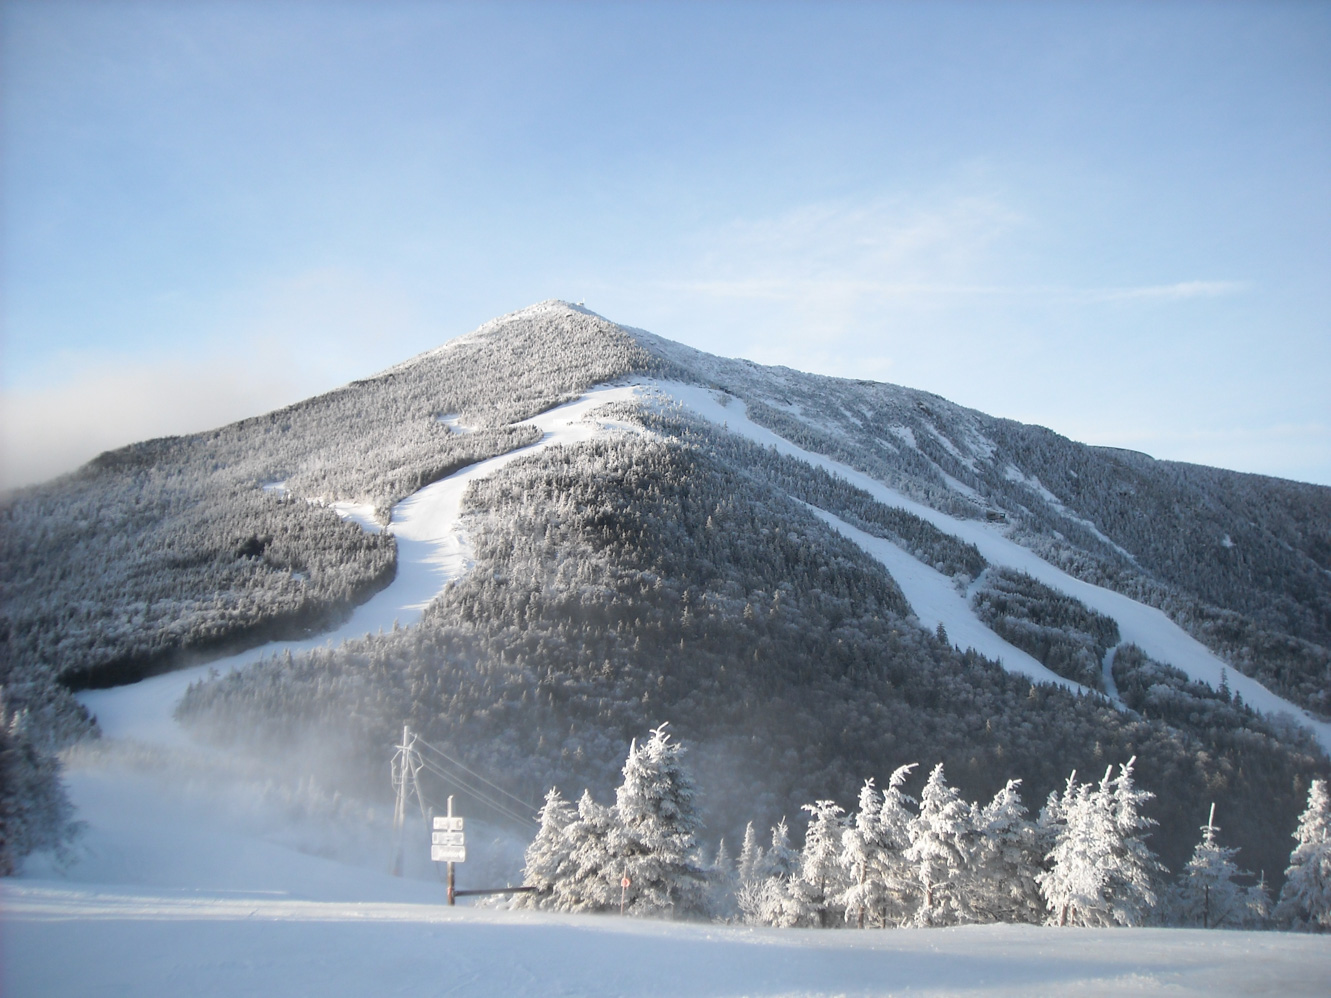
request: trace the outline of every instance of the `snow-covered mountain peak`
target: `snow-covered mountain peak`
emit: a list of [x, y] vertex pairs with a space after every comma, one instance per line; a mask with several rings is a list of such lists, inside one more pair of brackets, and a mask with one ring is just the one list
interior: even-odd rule
[[[829, 377], [713, 356], [556, 299], [521, 308], [389, 370], [277, 412], [101, 461], [4, 507], [3, 705], [53, 746], [88, 728], [68, 688], [108, 686], [258, 646], [293, 651], [198, 687], [186, 700], [192, 726], [241, 750], [251, 730], [278, 741], [309, 737], [358, 774], [357, 794], [374, 784], [375, 752], [400, 734], [404, 718], [536, 801], [550, 784], [601, 786], [623, 761], [619, 743], [666, 719], [678, 725], [720, 801], [791, 815], [812, 793], [850, 799], [858, 782], [906, 763], [940, 761], [977, 795], [1015, 777], [1039, 797], [1079, 768], [1140, 754], [1181, 781], [1161, 814], [1161, 839], [1179, 845], [1201, 820], [1190, 811], [1223, 783], [1233, 798], [1288, 817], [1301, 782], [1327, 766], [1305, 732], [1250, 710], [1331, 713], [1331, 491], [1091, 448], [903, 386]], [[1268, 870], [1280, 864], [1289, 832], [1261, 813], [1246, 830]], [[337, 512], [364, 507], [386, 530], [367, 532]], [[714, 827], [738, 831], [722, 803]]]

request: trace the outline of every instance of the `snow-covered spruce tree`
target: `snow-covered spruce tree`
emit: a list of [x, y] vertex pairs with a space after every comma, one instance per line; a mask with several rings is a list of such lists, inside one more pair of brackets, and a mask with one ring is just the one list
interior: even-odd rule
[[916, 800], [902, 790], [906, 780], [918, 764], [912, 763], [898, 768], [890, 776], [888, 787], [884, 792], [879, 822], [885, 840], [890, 847], [879, 856], [882, 864], [879, 875], [885, 887], [886, 907], [882, 913], [883, 926], [904, 924], [918, 908], [919, 886], [914, 867], [905, 854], [910, 844], [910, 823], [915, 816]]
[[800, 867], [800, 853], [790, 844], [789, 827], [784, 816], [772, 830], [770, 847], [766, 855], [766, 868], [769, 876], [788, 878], [794, 876]]
[[1035, 879], [1040, 870], [1036, 828], [1028, 819], [1017, 789], [1020, 780], [1009, 780], [988, 805], [974, 813], [974, 822], [977, 833], [972, 863], [975, 874], [971, 902], [971, 915], [977, 921], [1022, 922], [1037, 923], [1044, 920], [1044, 905]]
[[733, 919], [738, 912], [735, 896], [739, 884], [736, 865], [729, 853], [723, 838], [719, 844], [715, 858], [707, 868], [706, 899], [706, 909], [713, 918], [729, 921]]
[[886, 905], [885, 886], [877, 875], [881, 864], [880, 856], [887, 848], [881, 825], [882, 809], [882, 796], [874, 785], [873, 779], [868, 779], [862, 787], [856, 812], [848, 819], [842, 838], [843, 852], [841, 863], [849, 875], [850, 883], [842, 897], [847, 922], [854, 920], [858, 928], [865, 928], [867, 913], [881, 911]]
[[682, 766], [683, 747], [671, 741], [663, 723], [644, 744], [633, 743], [623, 769], [623, 781], [617, 791], [608, 846], [615, 862], [632, 883], [628, 890], [628, 910], [636, 914], [670, 913], [680, 917], [704, 914], [706, 873], [698, 862], [696, 835], [699, 826], [694, 785]]
[[27, 712], [10, 713], [0, 698], [0, 877], [14, 874], [25, 856], [36, 851], [51, 850], [60, 858], [76, 834], [77, 826], [71, 819], [73, 811], [60, 778], [60, 766], [54, 756], [38, 747], [27, 728]]
[[784, 818], [771, 830], [771, 845], [752, 866], [752, 879], [743, 880], [736, 894], [736, 903], [746, 924], [792, 927], [801, 924], [802, 906], [795, 884], [800, 864], [800, 854], [790, 845], [788, 824]]
[[762, 880], [766, 875], [764, 868], [765, 852], [759, 843], [756, 830], [751, 820], [746, 826], [742, 845], [737, 865], [736, 876], [738, 888]]
[[618, 905], [619, 895], [617, 865], [608, 845], [614, 818], [613, 809], [597, 803], [585, 789], [578, 803], [576, 818], [563, 828], [568, 858], [561, 875], [553, 884], [553, 908], [562, 911], [607, 911]]
[[1326, 780], [1314, 780], [1310, 785], [1306, 807], [1293, 834], [1297, 844], [1290, 855], [1286, 878], [1274, 916], [1279, 925], [1303, 931], [1331, 931], [1331, 801]]
[[1263, 871], [1259, 876], [1256, 883], [1246, 888], [1244, 892], [1244, 906], [1249, 919], [1249, 926], [1253, 928], [1264, 928], [1270, 925], [1272, 914], [1271, 894]]
[[910, 844], [904, 856], [914, 866], [920, 890], [919, 904], [913, 920], [919, 926], [947, 925], [972, 920], [970, 909], [970, 856], [973, 846], [972, 806], [946, 783], [942, 762], [934, 767], [921, 794], [919, 812], [909, 823]]
[[1215, 839], [1218, 828], [1214, 823], [1215, 806], [1213, 802], [1206, 825], [1201, 826], [1202, 837], [1180, 876], [1173, 903], [1173, 921], [1182, 926], [1209, 928], [1236, 928], [1247, 927], [1257, 920], [1258, 914], [1249, 910], [1249, 892], [1234, 881], [1236, 877], [1252, 876], [1246, 871], [1240, 870], [1233, 860], [1238, 848], [1220, 846]]
[[799, 875], [792, 883], [792, 892], [801, 910], [801, 923], [827, 928], [834, 921], [833, 914], [848, 885], [848, 872], [843, 863], [842, 839], [846, 824], [845, 810], [831, 801], [824, 800], [805, 806], [811, 817], [800, 859]]
[[537, 892], [516, 895], [511, 905], [515, 908], [540, 908], [556, 906], [555, 888], [562, 880], [571, 875], [570, 869], [572, 845], [568, 830], [578, 813], [562, 796], [557, 788], [551, 788], [539, 813], [539, 828], [536, 836], [525, 852], [524, 884], [538, 888]]
[[1075, 773], [1057, 804], [1051, 799], [1054, 820], [1059, 826], [1055, 844], [1047, 859], [1050, 867], [1036, 877], [1049, 912], [1048, 924], [1092, 926], [1139, 925], [1156, 902], [1151, 878], [1163, 869], [1144, 842], [1146, 830], [1155, 823], [1140, 813], [1140, 805], [1153, 795], [1135, 788], [1131, 777], [1135, 757], [1123, 766], [1115, 779], [1109, 766], [1098, 787], [1075, 783]]
[[893, 771], [886, 791], [879, 794], [870, 779], [862, 789], [857, 812], [852, 817], [843, 835], [843, 864], [849, 874], [850, 884], [843, 896], [846, 919], [863, 928], [870, 920], [880, 927], [901, 923], [913, 913], [918, 887], [913, 866], [903, 856], [909, 844], [909, 823], [913, 815], [909, 806], [915, 802], [900, 789], [916, 764], [910, 764]]
[[1119, 775], [1114, 779], [1109, 804], [1114, 828], [1117, 835], [1107, 882], [1112, 917], [1120, 925], [1141, 925], [1158, 901], [1154, 888], [1156, 877], [1168, 872], [1145, 842], [1156, 822], [1142, 814], [1141, 809], [1155, 794], [1136, 788], [1133, 778], [1136, 756], [1120, 767]]
[[1090, 785], [1075, 783], [1075, 770], [1061, 795], [1051, 795], [1039, 823], [1045, 834], [1055, 837], [1047, 858], [1048, 868], [1037, 874], [1036, 879], [1049, 912], [1048, 925], [1100, 924], [1093, 914], [1102, 903], [1102, 867], [1110, 836], [1109, 822]]

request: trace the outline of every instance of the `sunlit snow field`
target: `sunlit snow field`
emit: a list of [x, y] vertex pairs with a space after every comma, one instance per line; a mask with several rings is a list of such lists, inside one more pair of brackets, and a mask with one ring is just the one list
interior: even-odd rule
[[[107, 734], [104, 746], [72, 752], [67, 773], [71, 795], [86, 826], [71, 865], [61, 869], [39, 856], [0, 888], [0, 992], [5, 996], [112, 995], [413, 995], [1112, 995], [1331, 995], [1331, 938], [1287, 934], [1153, 929], [1081, 930], [1009, 925], [890, 931], [775, 930], [445, 907], [443, 889], [424, 858], [415, 859], [416, 878], [392, 878], [381, 815], [357, 824], [320, 809], [321, 799], [192, 744], [170, 715], [184, 688], [206, 667], [82, 696]], [[433, 595], [470, 565], [470, 550], [461, 527], [461, 499], [467, 483], [538, 447], [583, 441], [620, 425], [583, 420], [598, 405], [639, 396], [660, 405], [676, 400], [709, 420], [819, 465], [977, 545], [991, 563], [1021, 568], [1117, 620], [1125, 639], [1215, 685], [1221, 663], [1157, 611], [1069, 577], [1007, 539], [998, 527], [946, 518], [827, 458], [805, 452], [749, 421], [740, 402], [694, 386], [653, 383], [600, 389], [533, 420], [546, 432], [539, 444], [478, 464], [421, 491], [395, 508], [391, 526], [399, 543], [398, 577], [335, 632], [301, 643], [278, 643], [214, 664], [215, 669], [240, 668], [264, 655], [414, 623]], [[925, 627], [943, 623], [952, 638], [1039, 680], [1062, 681], [983, 626], [950, 581], [896, 547], [820, 513], [826, 521], [887, 565]], [[522, 842], [500, 838], [459, 876], [497, 877], [514, 863]], [[1253, 706], [1308, 717], [1242, 676], [1228, 678]], [[1323, 745], [1331, 745], [1331, 728], [1312, 725]]]

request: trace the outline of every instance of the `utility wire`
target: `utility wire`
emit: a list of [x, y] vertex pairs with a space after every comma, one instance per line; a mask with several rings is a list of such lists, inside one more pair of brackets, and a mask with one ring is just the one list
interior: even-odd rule
[[417, 736], [416, 741], [420, 744], [430, 749], [452, 765], [460, 769], [499, 793], [520, 805], [525, 810], [536, 810], [531, 803], [516, 796], [469, 768], [464, 764], [447, 753]]
[[446, 781], [455, 785], [460, 789], [500, 814], [528, 826], [536, 827], [530, 818], [517, 812], [488, 796], [482, 791], [451, 773], [427, 763], [426, 767], [432, 772]]
[[418, 755], [422, 766], [443, 779], [454, 784], [475, 798], [501, 814], [529, 827], [538, 827], [530, 816], [517, 812], [513, 808], [494, 798], [455, 773], [447, 771], [442, 766]]

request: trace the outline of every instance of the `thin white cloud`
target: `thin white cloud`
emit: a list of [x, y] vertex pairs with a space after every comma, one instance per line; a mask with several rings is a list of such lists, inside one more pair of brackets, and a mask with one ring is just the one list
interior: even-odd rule
[[[394, 287], [371, 281], [359, 274], [335, 270], [312, 270], [295, 274], [219, 306], [210, 328], [198, 329], [175, 354], [131, 359], [113, 356], [68, 357], [39, 384], [17, 386], [0, 393], [0, 489], [41, 481], [71, 470], [104, 451], [149, 438], [202, 431], [292, 403], [400, 362], [415, 342], [421, 350], [433, 343], [407, 297]], [[189, 318], [203, 326], [199, 312]]]
[[823, 203], [803, 206], [772, 218], [740, 220], [698, 236], [698, 252], [686, 271], [656, 284], [670, 293], [701, 296], [711, 300], [794, 302], [808, 305], [913, 302], [931, 307], [986, 298], [1084, 304], [1135, 301], [1173, 302], [1238, 294], [1250, 289], [1246, 281], [1195, 279], [1137, 286], [1084, 287], [1011, 281], [1008, 263], [1029, 223], [1023, 214], [995, 197], [968, 195], [934, 195], [914, 201], [882, 198], [862, 203]]
[[1244, 281], [1210, 280], [1192, 280], [1167, 284], [1120, 288], [1091, 289], [1080, 293], [1091, 301], [1154, 300], [1171, 301], [1228, 296], [1250, 291], [1251, 283]]
[[1055, 286], [901, 283], [840, 279], [835, 277], [800, 279], [765, 277], [753, 277], [737, 280], [705, 280], [674, 282], [667, 285], [673, 290], [691, 292], [718, 298], [787, 301], [833, 296], [873, 298], [879, 300], [1005, 298], [1037, 299], [1077, 303], [1103, 303], [1119, 301], [1175, 301], [1236, 295], [1250, 290], [1251, 284], [1241, 281], [1190, 281], [1135, 287], [1079, 288]]
[[0, 433], [0, 487], [9, 488], [41, 481], [73, 469], [102, 452], [140, 440], [198, 431], [261, 412], [290, 401], [290, 382], [279, 373], [262, 371], [261, 366], [213, 358], [206, 362], [189, 364], [122, 364], [87, 368], [56, 386], [8, 391], [0, 395], [3, 429]]

